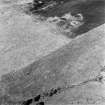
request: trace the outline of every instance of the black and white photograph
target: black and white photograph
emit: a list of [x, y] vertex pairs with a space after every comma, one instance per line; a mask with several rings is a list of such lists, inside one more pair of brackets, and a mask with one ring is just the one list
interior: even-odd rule
[[105, 0], [0, 0], [0, 105], [105, 105]]

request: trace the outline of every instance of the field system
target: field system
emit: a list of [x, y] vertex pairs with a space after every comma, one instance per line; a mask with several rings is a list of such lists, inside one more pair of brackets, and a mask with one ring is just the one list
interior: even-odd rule
[[105, 0], [0, 0], [0, 105], [105, 105]]

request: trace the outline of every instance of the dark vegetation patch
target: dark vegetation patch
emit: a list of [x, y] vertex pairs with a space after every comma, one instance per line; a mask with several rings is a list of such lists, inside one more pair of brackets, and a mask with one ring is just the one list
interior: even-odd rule
[[22, 105], [31, 105], [32, 103], [36, 103], [36, 105], [44, 105], [46, 98], [50, 98], [54, 96], [55, 95], [59, 94], [62, 90], [63, 89], [59, 87], [54, 89], [53, 87], [52, 89], [48, 91], [38, 95], [34, 97], [23, 102]]
[[23, 102], [23, 105], [28, 105], [32, 104], [33, 100], [31, 99], [28, 100]]
[[[76, 36], [83, 33], [87, 32], [92, 29], [100, 25], [105, 23], [105, 0], [60, 0], [62, 1], [58, 0], [39, 0], [43, 2], [42, 4], [38, 4], [38, 3], [30, 9], [32, 13], [32, 14], [39, 15], [46, 18], [51, 17], [57, 16], [60, 17], [69, 12], [73, 13], [71, 14], [73, 15], [77, 15], [75, 14], [81, 13], [83, 15], [84, 19], [84, 24], [77, 29], [73, 30], [75, 34], [75, 36]], [[45, 6], [50, 2], [52, 1], [57, 3], [53, 6], [45, 9], [41, 9]], [[36, 1], [38, 0], [34, 0], [34, 2]]]
[[35, 105], [45, 105], [44, 102], [40, 102]]

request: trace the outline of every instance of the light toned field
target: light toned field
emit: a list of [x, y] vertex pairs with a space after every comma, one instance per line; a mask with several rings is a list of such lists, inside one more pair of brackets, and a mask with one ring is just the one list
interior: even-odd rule
[[18, 7], [14, 9], [14, 6], [13, 8], [5, 7], [6, 8], [1, 8], [0, 23], [0, 68], [0, 75], [11, 70], [16, 70], [31, 63], [36, 60], [44, 56], [57, 49], [70, 42], [70, 39], [67, 38], [62, 35], [58, 32], [57, 31], [55, 26], [46, 22], [44, 22], [36, 21], [35, 17], [31, 18], [33, 17], [26, 15], [22, 13], [18, 10]]
[[[105, 24], [93, 30], [77, 38], [70, 43], [73, 43], [68, 45], [62, 50], [64, 51], [60, 50], [60, 51], [58, 54], [61, 52], [62, 52], [60, 57], [58, 58], [62, 57], [63, 53], [65, 56], [67, 53], [67, 52], [72, 55], [70, 55], [71, 61], [69, 58], [69, 61], [65, 67], [64, 66], [63, 71], [68, 82], [67, 84], [70, 85], [69, 88], [65, 89], [62, 93], [54, 96], [55, 97], [50, 98], [46, 105], [104, 105], [105, 103], [105, 83], [104, 78], [105, 67], [104, 69], [105, 63], [105, 29]], [[104, 79], [97, 81], [94, 79], [98, 77], [98, 75], [102, 76], [99, 74], [102, 74]], [[71, 51], [70, 53], [68, 52]], [[59, 67], [60, 69], [60, 66]], [[76, 86], [73, 86], [74, 85]]]

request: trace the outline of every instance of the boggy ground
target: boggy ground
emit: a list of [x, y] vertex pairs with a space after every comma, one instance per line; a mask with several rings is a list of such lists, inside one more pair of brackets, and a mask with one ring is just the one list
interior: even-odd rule
[[[51, 1], [56, 2], [56, 5], [55, 5], [43, 10], [44, 9], [39, 9], [39, 10], [34, 8], [30, 11], [34, 14], [37, 14], [47, 18], [50, 17], [58, 16], [59, 17], [63, 16], [65, 14], [70, 12], [71, 14], [75, 15], [79, 13], [81, 13], [83, 15], [84, 19], [84, 24], [77, 29], [73, 31], [77, 34], [75, 35], [79, 35], [83, 33], [87, 32], [92, 29], [104, 23], [105, 21], [105, 1], [103, 0], [62, 0], [62, 3], [59, 2], [59, 0], [58, 1], [54, 0], [48, 0]], [[44, 0], [40, 0], [43, 1], [44, 3]], [[39, 8], [41, 8], [40, 6]], [[46, 5], [46, 2], [45, 3]]]

